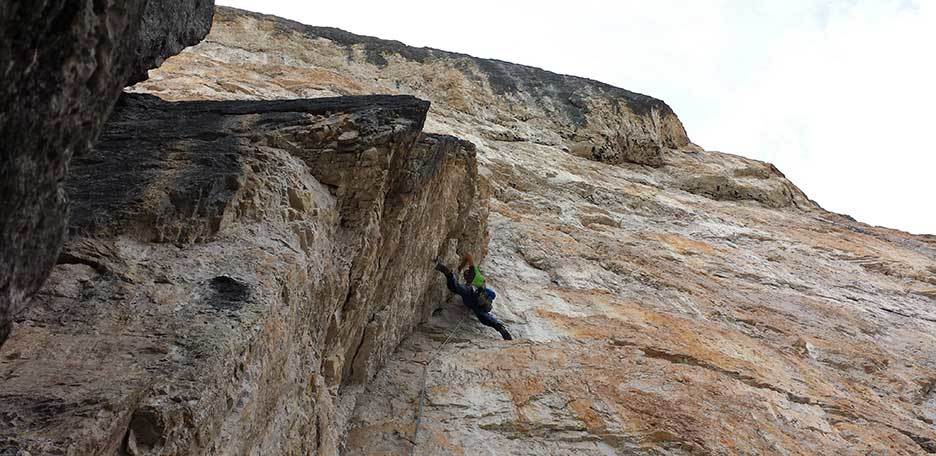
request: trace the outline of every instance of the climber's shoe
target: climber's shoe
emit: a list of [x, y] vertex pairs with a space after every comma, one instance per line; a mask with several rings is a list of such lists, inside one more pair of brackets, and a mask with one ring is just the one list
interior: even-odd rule
[[505, 340], [513, 340], [512, 336], [510, 334], [505, 327], [501, 326], [502, 327], [496, 328], [503, 338]]
[[436, 262], [435, 269], [436, 270], [446, 275], [450, 274], [451, 273], [450, 269], [440, 262]]

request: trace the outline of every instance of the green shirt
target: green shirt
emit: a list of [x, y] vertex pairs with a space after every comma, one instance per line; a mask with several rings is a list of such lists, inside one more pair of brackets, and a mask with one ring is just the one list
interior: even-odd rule
[[473, 265], [474, 278], [470, 284], [478, 288], [484, 288], [485, 280], [478, 267]]

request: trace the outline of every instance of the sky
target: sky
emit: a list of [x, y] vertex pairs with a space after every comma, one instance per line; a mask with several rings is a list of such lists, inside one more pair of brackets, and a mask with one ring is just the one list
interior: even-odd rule
[[936, 149], [931, 134], [936, 127], [936, 0], [693, 0], [540, 2], [475, 0], [470, 2], [414, 1], [372, 1], [220, 0], [216, 3], [276, 15], [312, 25], [338, 27], [354, 33], [540, 67], [552, 71], [591, 78], [667, 101], [681, 119], [691, 139], [702, 147], [772, 162], [824, 209], [853, 216], [860, 221], [917, 233], [936, 234]]

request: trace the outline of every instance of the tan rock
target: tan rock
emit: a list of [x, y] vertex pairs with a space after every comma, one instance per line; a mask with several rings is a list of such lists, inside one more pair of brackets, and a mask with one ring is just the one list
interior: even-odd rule
[[[924, 454], [936, 451], [936, 366], [932, 280], [936, 266], [936, 239], [867, 225], [820, 209], [771, 165], [728, 154], [705, 151], [689, 142], [679, 121], [661, 102], [597, 83], [499, 62], [403, 45], [221, 8], [209, 39], [170, 61], [135, 89], [174, 99], [280, 99], [300, 96], [399, 93], [416, 95], [432, 102], [425, 129], [464, 138], [476, 146], [477, 162], [468, 159], [474, 146], [430, 135], [386, 166], [363, 133], [353, 144], [353, 160], [339, 153], [349, 117], [338, 114], [299, 122], [304, 127], [260, 132], [246, 157], [269, 154], [280, 159], [233, 174], [262, 175], [240, 181], [240, 210], [230, 212], [210, 203], [180, 214], [144, 204], [136, 213], [162, 215], [130, 232], [183, 240], [182, 247], [135, 238], [83, 243], [53, 277], [44, 309], [84, 302], [64, 324], [50, 311], [11, 340], [18, 357], [0, 357], [0, 375], [20, 374], [2, 385], [36, 385], [31, 398], [54, 396], [57, 386], [35, 380], [61, 376], [65, 366], [99, 372], [104, 354], [133, 352], [134, 362], [118, 356], [105, 397], [126, 397], [131, 405], [111, 405], [124, 433], [132, 411], [152, 411], [156, 417], [195, 416], [195, 430], [231, 453], [259, 450], [265, 454], [409, 454], [487, 454], [538, 455], [671, 454]], [[452, 264], [457, 253], [484, 251], [489, 252], [481, 267], [498, 296], [493, 309], [519, 339], [504, 343], [447, 295], [426, 262], [437, 253]], [[222, 324], [209, 331], [196, 323], [216, 276], [239, 280], [268, 305], [228, 333]], [[225, 367], [178, 368], [182, 381], [146, 372], [149, 356], [178, 367], [195, 352]], [[459, 207], [458, 216], [431, 230], [406, 231], [392, 221], [438, 220], [422, 210]], [[144, 339], [134, 332], [136, 302], [145, 302], [150, 326], [173, 322], [166, 334]], [[72, 401], [43, 403], [45, 409], [76, 419], [91, 387], [82, 386]], [[290, 206], [287, 187], [316, 194], [314, 211]], [[105, 341], [76, 361], [63, 354], [101, 340], [101, 333], [136, 348]], [[201, 404], [227, 404], [214, 415], [225, 417], [219, 435], [206, 431], [214, 410]], [[490, 243], [462, 227], [481, 226], [489, 212]], [[217, 300], [219, 322], [230, 322], [232, 299]], [[115, 277], [70, 284], [69, 274], [84, 277], [112, 270]], [[426, 365], [425, 406], [416, 435], [417, 406]], [[436, 175], [430, 159], [442, 149], [450, 159]], [[109, 325], [83, 326], [94, 311], [108, 316]], [[156, 393], [118, 390], [150, 381]], [[215, 285], [235, 297], [237, 284], [221, 278]], [[264, 267], [226, 269], [246, 258]], [[441, 189], [423, 181], [426, 176], [445, 175]], [[219, 215], [220, 224], [199, 223], [198, 214]], [[189, 442], [184, 435], [166, 431], [166, 442]], [[402, 288], [406, 307], [387, 306]], [[429, 320], [406, 338], [418, 314]], [[250, 89], [227, 91], [216, 79]], [[254, 124], [233, 129], [248, 139]], [[289, 226], [288, 213], [308, 212]], [[474, 198], [459, 201], [460, 186]], [[488, 181], [466, 179], [475, 170]], [[219, 246], [217, 235], [237, 242]]]

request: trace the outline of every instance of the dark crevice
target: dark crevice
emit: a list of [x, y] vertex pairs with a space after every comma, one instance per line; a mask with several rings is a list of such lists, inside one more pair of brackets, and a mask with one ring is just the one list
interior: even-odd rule
[[364, 327], [362, 331], [361, 336], [354, 353], [350, 361], [349, 375], [349, 379], [353, 381], [355, 373], [355, 364], [358, 357], [365, 341], [370, 321], [373, 321], [373, 317]]
[[919, 447], [925, 451], [930, 454], [936, 454], [936, 442], [932, 439], [920, 436], [913, 433], [909, 431], [891, 426], [887, 426], [899, 432], [908, 437], [915, 442]]
[[316, 450], [320, 453], [324, 451], [322, 447], [322, 433], [321, 418], [316, 414], [315, 425], [315, 446]]
[[85, 265], [90, 267], [100, 274], [105, 274], [109, 272], [108, 268], [103, 263], [87, 258], [83, 258], [62, 251], [56, 264], [63, 265], [71, 264], [72, 265]]
[[933, 323], [936, 323], [936, 319], [927, 318], [925, 317], [912, 315], [895, 309], [891, 309], [883, 307], [880, 307], [879, 309], [889, 313], [907, 318], [915, 319]]
[[250, 298], [250, 287], [245, 282], [226, 276], [219, 276], [213, 278], [208, 281], [208, 286], [213, 292], [208, 298], [207, 303], [213, 308], [217, 310], [224, 310], [233, 311], [240, 310]]

